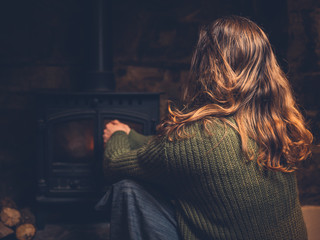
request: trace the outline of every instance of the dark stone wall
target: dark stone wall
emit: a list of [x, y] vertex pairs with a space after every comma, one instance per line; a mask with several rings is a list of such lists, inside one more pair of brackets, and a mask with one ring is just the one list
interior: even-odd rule
[[138, 4], [128, 1], [114, 2], [114, 51], [115, 73], [117, 84], [117, 89], [121, 91], [159, 91], [164, 93], [161, 110], [163, 116], [165, 112], [167, 99], [176, 100], [179, 96], [181, 84], [188, 74], [191, 56], [196, 43], [200, 26], [211, 22], [221, 16], [234, 14], [248, 17], [260, 24], [270, 34], [270, 38], [277, 52], [281, 64], [286, 70], [287, 64], [285, 60], [287, 49], [287, 8], [286, 1], [280, 1], [272, 0], [267, 2], [258, 0], [225, 1], [193, 0], [160, 1], [156, 0], [148, 1], [138, 1]]
[[43, 88], [56, 89], [75, 89], [75, 82], [82, 81], [87, 50], [85, 46], [88, 38], [87, 29], [88, 10], [86, 1], [67, 0], [63, 1], [38, 1], [34, 0], [28, 1], [14, 0], [0, 3], [0, 123], [0, 198], [5, 196], [11, 197], [21, 204], [28, 204], [33, 202], [36, 180], [36, 138], [37, 126], [35, 110], [34, 90]]
[[[249, 17], [263, 27], [269, 35], [281, 65], [289, 75], [298, 99], [312, 125], [315, 135], [319, 136], [319, 96], [316, 92], [319, 88], [320, 16], [318, 1], [268, 0], [226, 0], [222, 1], [214, 0], [170, 0], [113, 1], [113, 46], [114, 72], [118, 91], [164, 92], [162, 99], [161, 112], [164, 117], [167, 99], [177, 100], [182, 82], [188, 74], [190, 60], [200, 26], [226, 14], [235, 14]], [[0, 2], [0, 100], [0, 196], [11, 196], [24, 204], [32, 203], [35, 187], [36, 135], [36, 120], [34, 110], [34, 90], [39, 89], [50, 89], [78, 91], [84, 81], [89, 81], [86, 75], [88, 69], [90, 52], [89, 48], [92, 11], [89, 0], [49, 0], [45, 1], [35, 0], [26, 1], [19, 0]], [[312, 203], [319, 204], [319, 188], [314, 180], [319, 171], [319, 155], [315, 149], [315, 158], [299, 176], [303, 203]]]
[[[304, 0], [292, 1], [288, 0], [288, 19], [289, 23], [288, 32], [288, 47], [287, 56], [289, 68], [289, 78], [291, 81], [299, 103], [306, 116], [315, 138], [315, 144], [320, 144], [320, 97], [319, 93], [320, 85], [320, 2], [315, 0]], [[305, 163], [305, 167], [298, 172], [298, 180], [301, 199], [303, 204], [309, 204], [320, 205], [320, 199], [320, 147], [313, 147], [313, 155], [311, 159]]]

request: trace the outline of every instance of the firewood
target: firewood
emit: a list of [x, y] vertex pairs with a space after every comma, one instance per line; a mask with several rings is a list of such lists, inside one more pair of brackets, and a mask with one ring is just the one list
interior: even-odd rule
[[[16, 238], [19, 240], [27, 240], [31, 239], [35, 236], [36, 230], [35, 223], [36, 225], [36, 220], [34, 215], [30, 210], [29, 208], [24, 208], [20, 210], [21, 216], [21, 220], [19, 224], [17, 225], [16, 230]], [[19, 233], [18, 231], [19, 229]]]
[[21, 215], [19, 211], [17, 209], [9, 208], [10, 207], [6, 207], [4, 208], [3, 208], [0, 214], [1, 218], [1, 221], [7, 226], [11, 227], [15, 226], [19, 223], [21, 219]]
[[11, 198], [7, 197], [4, 198], [0, 200], [0, 205], [1, 209], [7, 207], [17, 209], [17, 205], [16, 204]]
[[16, 228], [16, 238], [19, 240], [30, 240], [35, 236], [36, 230], [35, 226], [31, 224], [27, 223], [21, 225]]
[[5, 237], [14, 233], [14, 231], [10, 228], [6, 226], [1, 222], [0, 223], [0, 239], [4, 238]]
[[24, 208], [20, 210], [21, 215], [21, 219], [20, 224], [29, 223], [35, 225], [36, 225], [36, 220], [35, 215], [31, 212], [29, 208]]

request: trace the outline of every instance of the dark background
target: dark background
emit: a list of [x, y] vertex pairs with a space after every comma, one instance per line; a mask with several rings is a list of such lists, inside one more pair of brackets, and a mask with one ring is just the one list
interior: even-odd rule
[[[201, 0], [115, 0], [113, 4], [112, 18], [113, 24], [113, 49], [114, 71], [118, 91], [165, 92], [162, 98], [161, 113], [164, 117], [167, 99], [177, 100], [182, 80], [187, 76], [191, 57], [197, 38], [199, 27], [223, 15], [235, 14], [251, 18], [261, 26], [268, 34], [282, 68], [287, 73], [302, 111], [309, 122], [318, 143], [320, 132], [320, 77], [320, 2], [316, 0]], [[83, 82], [91, 80], [85, 76], [88, 70], [90, 50], [91, 26], [90, 0], [13, 0], [0, 2], [0, 198], [11, 197], [22, 206], [33, 206], [36, 183], [36, 134], [37, 128], [34, 93], [36, 89], [49, 89], [79, 91]], [[300, 190], [300, 197], [302, 204], [320, 205], [319, 171], [320, 167], [320, 150], [315, 147], [313, 157], [298, 174]]]

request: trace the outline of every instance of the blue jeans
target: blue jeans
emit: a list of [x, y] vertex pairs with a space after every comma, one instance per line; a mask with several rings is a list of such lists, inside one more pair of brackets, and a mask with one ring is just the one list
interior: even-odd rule
[[97, 205], [97, 209], [103, 206], [107, 206], [111, 207], [110, 232], [110, 240], [178, 240], [179, 238], [177, 223], [175, 217], [174, 208], [170, 200], [165, 198], [164, 195], [146, 186], [142, 186], [136, 182], [131, 180], [123, 180], [114, 184], [113, 184], [111, 189], [100, 201]]

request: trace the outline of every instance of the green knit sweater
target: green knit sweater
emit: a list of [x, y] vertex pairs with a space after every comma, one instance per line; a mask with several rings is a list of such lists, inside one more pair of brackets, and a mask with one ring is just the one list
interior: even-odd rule
[[[186, 139], [174, 141], [168, 141], [166, 137], [158, 137], [148, 138], [141, 135], [132, 130], [129, 135], [119, 131], [114, 133], [106, 144], [104, 168], [107, 175], [119, 178], [131, 177], [142, 179], [161, 186], [175, 199], [176, 215], [182, 239], [239, 239], [302, 240], [307, 239], [307, 235], [298, 198], [295, 174], [269, 171], [260, 169], [255, 161], [248, 161], [241, 150], [240, 136], [234, 129], [221, 123], [216, 123], [209, 126], [210, 135], [200, 123], [195, 123], [187, 127], [186, 131], [190, 136]], [[252, 141], [250, 146], [256, 148]]]

